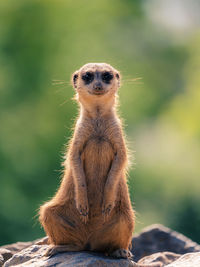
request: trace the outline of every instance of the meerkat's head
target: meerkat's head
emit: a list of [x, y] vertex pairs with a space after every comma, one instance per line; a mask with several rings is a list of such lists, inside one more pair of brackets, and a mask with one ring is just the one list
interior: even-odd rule
[[79, 97], [87, 99], [89, 98], [102, 99], [106, 96], [108, 96], [115, 95], [120, 85], [120, 75], [118, 71], [108, 64], [104, 63], [88, 63], [82, 67], [72, 75], [72, 83]]

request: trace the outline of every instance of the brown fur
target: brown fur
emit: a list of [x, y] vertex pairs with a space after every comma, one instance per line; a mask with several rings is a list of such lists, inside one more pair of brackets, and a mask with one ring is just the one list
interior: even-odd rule
[[[59, 189], [54, 197], [40, 208], [40, 221], [49, 237], [49, 241], [52, 246], [46, 254], [51, 255], [61, 251], [79, 251], [83, 250], [100, 251], [110, 254], [120, 249], [127, 250], [131, 244], [132, 234], [134, 226], [134, 216], [129, 197], [126, 179], [127, 157], [127, 150], [125, 144], [121, 123], [116, 113], [116, 100], [120, 79], [119, 73], [114, 68], [107, 64], [103, 63], [92, 63], [84, 65], [79, 71], [74, 73], [72, 81], [77, 93], [77, 99], [80, 104], [80, 112], [68, 150], [64, 164], [65, 168], [63, 179]], [[109, 84], [101, 82], [104, 94], [100, 95], [93, 94], [94, 86], [96, 79], [87, 86], [82, 79], [82, 75], [89, 71], [95, 73], [101, 73], [107, 71], [113, 73], [113, 78]]]

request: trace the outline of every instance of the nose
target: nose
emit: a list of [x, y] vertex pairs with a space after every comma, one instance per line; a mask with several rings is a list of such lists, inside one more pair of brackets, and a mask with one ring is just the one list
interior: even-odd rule
[[103, 88], [102, 84], [99, 82], [98, 82], [94, 84], [93, 89], [99, 91], [101, 91]]

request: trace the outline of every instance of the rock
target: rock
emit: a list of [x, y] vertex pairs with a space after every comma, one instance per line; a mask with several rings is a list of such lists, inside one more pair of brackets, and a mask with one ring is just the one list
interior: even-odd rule
[[160, 266], [165, 266], [170, 263], [174, 261], [180, 257], [182, 255], [170, 252], [159, 252], [145, 257], [138, 261], [138, 264], [145, 264], [156, 263], [160, 263]]
[[137, 262], [140, 259], [146, 256], [150, 255], [154, 253], [166, 251], [171, 252], [178, 254], [183, 254], [191, 252], [196, 252], [200, 251], [200, 245], [199, 245], [183, 235], [164, 226], [162, 225], [156, 224], [150, 226], [146, 228], [139, 234], [134, 236], [132, 242], [132, 252], [134, 256], [134, 260]]
[[29, 242], [19, 242], [7, 245], [1, 246], [0, 248], [3, 248], [8, 250], [12, 252], [13, 252], [13, 254], [26, 248], [40, 241], [40, 239], [37, 240]]
[[5, 262], [10, 258], [12, 257], [13, 253], [10, 251], [4, 248], [0, 248], [0, 267], [2, 266], [4, 262]]
[[138, 261], [138, 267], [143, 265], [148, 266], [153, 263], [160, 264], [160, 267], [164, 267], [162, 266], [169, 267], [199, 267], [200, 265], [200, 252], [188, 253], [187, 253], [183, 255], [177, 254], [170, 252], [159, 252], [145, 257]]
[[[23, 267], [28, 266], [33, 267], [37, 266], [38, 267], [65, 267], [80, 266], [91, 267], [102, 266], [109, 267], [114, 266], [118, 267], [122, 266], [133, 267], [157, 267], [167, 266], [170, 267], [200, 267], [200, 246], [196, 243], [184, 236], [161, 225], [153, 225], [146, 228], [139, 234], [134, 236], [132, 241], [133, 247], [132, 252], [134, 255], [134, 261], [123, 259], [116, 259], [109, 257], [107, 257], [99, 253], [88, 252], [84, 251], [80, 252], [68, 252], [60, 253], [50, 258], [45, 257], [44, 255], [48, 247], [46, 237], [42, 239], [31, 242], [20, 243], [5, 246], [2, 248], [10, 250], [10, 253], [15, 253], [12, 258], [11, 258], [5, 262], [4, 267], [16, 266], [17, 267]], [[0, 251], [0, 262], [6, 261]]]
[[5, 262], [9, 259], [16, 253], [26, 248], [31, 246], [32, 245], [37, 243], [38, 244], [43, 244], [47, 241], [47, 237], [43, 237], [45, 238], [34, 240], [36, 241], [26, 242], [19, 242], [7, 245], [1, 246], [0, 249], [0, 267], [2, 266], [4, 262]]
[[3, 257], [4, 256], [0, 255], [0, 267], [3, 265], [4, 261]]
[[84, 267], [82, 266], [93, 267], [98, 267], [102, 266], [109, 267], [132, 267], [137, 266], [135, 263], [129, 260], [121, 259], [115, 259], [102, 255], [98, 253], [84, 252], [67, 252], [58, 254], [50, 258], [45, 257], [44, 255], [49, 245], [33, 245], [17, 253], [9, 260], [5, 263], [4, 267], [18, 266], [23, 267], [27, 266], [32, 267], [44, 267], [42, 266], [48, 267], [52, 266], [59, 267], [73, 267], [77, 266]]
[[172, 263], [166, 266], [169, 267], [199, 267], [200, 265], [200, 252], [196, 252], [194, 253], [188, 253], [182, 256], [178, 259]]

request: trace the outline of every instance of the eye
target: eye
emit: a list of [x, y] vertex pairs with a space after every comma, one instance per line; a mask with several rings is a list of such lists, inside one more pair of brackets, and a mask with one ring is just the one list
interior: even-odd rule
[[105, 72], [103, 73], [102, 74], [102, 78], [103, 82], [104, 82], [108, 84], [110, 83], [110, 82], [113, 78], [113, 74], [109, 72]]
[[82, 76], [83, 81], [84, 79], [85, 84], [87, 84], [91, 83], [94, 79], [94, 74], [91, 72], [87, 72], [83, 75]]

